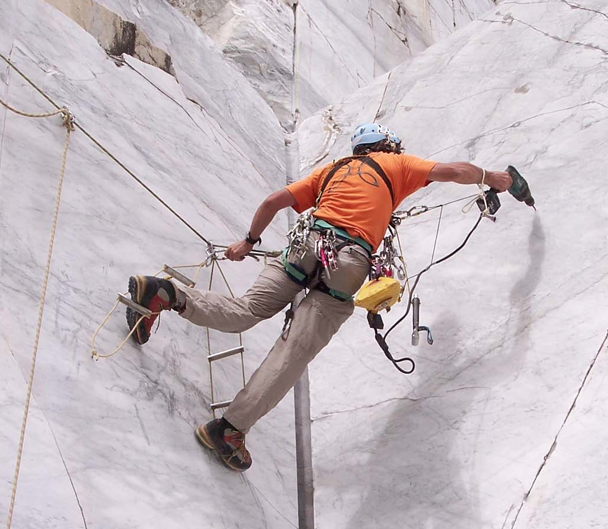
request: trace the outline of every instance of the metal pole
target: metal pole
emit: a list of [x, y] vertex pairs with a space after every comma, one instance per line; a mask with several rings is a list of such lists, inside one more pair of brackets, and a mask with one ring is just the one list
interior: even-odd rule
[[[298, 529], [314, 529], [314, 490], [312, 462], [311, 418], [310, 411], [310, 391], [308, 367], [294, 387], [297, 481], [298, 513]], [[287, 131], [285, 143], [286, 147], [286, 165], [287, 185], [299, 179], [299, 149], [297, 135], [299, 110], [298, 105], [298, 77], [299, 49], [297, 41], [298, 0], [294, 0], [291, 4], [294, 13], [292, 86], [291, 103], [292, 123], [286, 127]], [[295, 219], [294, 211], [290, 209], [288, 213], [288, 220], [289, 230], [293, 226]], [[302, 300], [305, 295], [301, 292], [294, 301], [294, 310]]]
[[314, 529], [314, 488], [312, 464], [312, 450], [310, 404], [309, 376], [307, 367], [302, 376], [295, 386], [294, 391], [296, 442], [296, 451], [298, 498], [298, 511], [299, 529]]
[[[312, 462], [311, 421], [310, 408], [310, 395], [308, 367], [294, 387], [297, 479], [298, 513], [299, 529], [314, 529], [314, 492]], [[297, 140], [297, 131], [286, 136], [286, 154], [287, 158], [286, 171], [288, 184], [296, 180], [299, 175], [299, 152]], [[288, 210], [288, 217], [289, 229], [293, 226], [295, 219], [294, 211]], [[294, 309], [299, 305], [305, 294], [299, 293], [294, 300]]]

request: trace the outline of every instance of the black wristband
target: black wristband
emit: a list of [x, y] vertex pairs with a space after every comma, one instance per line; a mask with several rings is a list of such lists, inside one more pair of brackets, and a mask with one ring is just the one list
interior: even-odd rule
[[253, 239], [250, 232], [248, 232], [246, 238], [245, 237], [246, 242], [252, 245], [254, 245], [258, 243], [261, 243], [262, 241], [261, 237], [256, 238], [258, 239]]

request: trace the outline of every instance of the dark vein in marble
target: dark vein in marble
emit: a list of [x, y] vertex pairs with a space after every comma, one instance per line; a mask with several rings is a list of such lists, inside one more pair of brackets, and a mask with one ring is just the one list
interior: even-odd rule
[[73, 480], [63, 455], [62, 451], [60, 447], [53, 429], [49, 421], [45, 418], [52, 435], [59, 454], [73, 491], [79, 508], [80, 510], [84, 526], [85, 529], [89, 529], [88, 528], [83, 508], [81, 503]]
[[445, 151], [457, 146], [472, 142], [476, 142], [480, 139], [489, 136], [514, 128], [520, 127], [523, 123], [549, 115], [574, 109], [583, 107], [588, 105], [595, 104], [605, 108], [608, 108], [607, 106], [597, 101], [592, 100], [587, 102], [563, 108], [539, 113], [516, 121], [508, 125], [496, 128], [480, 134], [474, 137], [454, 144], [429, 154], [428, 158], [431, 158]]
[[411, 51], [406, 33], [402, 31], [402, 32], [391, 26], [385, 19], [377, 10], [372, 7], [371, 12], [375, 13], [397, 38], [403, 45], [407, 47], [411, 54]]
[[578, 9], [598, 14], [607, 18], [608, 18], [608, 14], [605, 13], [601, 11], [588, 8], [584, 7], [580, 5], [571, 3], [566, 0], [560, 0], [564, 3], [573, 9]]
[[528, 490], [522, 499], [520, 506], [511, 525], [511, 529], [514, 528], [520, 514], [526, 501], [530, 495], [541, 473], [544, 469], [550, 457], [557, 448], [558, 438], [566, 425], [566, 424], [575, 408], [578, 400], [587, 382], [599, 356], [602, 352], [608, 340], [608, 330], [602, 342], [602, 343], [590, 364], [580, 386], [563, 422], [559, 429], [534, 478]]
[[571, 45], [599, 51], [608, 56], [608, 50], [604, 49], [601, 47], [593, 44], [576, 41], [572, 41], [553, 35], [534, 26], [533, 25], [508, 15], [508, 18], [528, 27], [533, 30], [548, 37], [559, 42]]
[[318, 25], [306, 11], [301, 5], [300, 8], [307, 17], [311, 24], [316, 28], [319, 33], [325, 40], [338, 59], [342, 64], [351, 77], [357, 81], [358, 86], [362, 86], [358, 83], [366, 81], [357, 73], [353, 74], [350, 70], [345, 62], [341, 59], [341, 54], [336, 51], [331, 42]]

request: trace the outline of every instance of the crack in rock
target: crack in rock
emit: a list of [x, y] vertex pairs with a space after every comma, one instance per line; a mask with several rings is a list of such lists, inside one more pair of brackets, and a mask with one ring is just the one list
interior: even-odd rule
[[358, 86], [361, 86], [360, 82], [364, 82], [365, 81], [358, 72], [352, 73], [347, 65], [342, 58], [341, 54], [336, 51], [332, 44], [330, 40], [323, 32], [316, 22], [313, 19], [306, 11], [303, 7], [300, 6], [301, 11], [304, 13], [310, 22], [317, 30], [327, 43], [337, 58], [351, 77], [356, 81]]
[[524, 505], [531, 493], [541, 473], [544, 469], [551, 455], [553, 454], [557, 447], [559, 437], [576, 406], [578, 400], [587, 382], [599, 356], [602, 352], [608, 340], [608, 330], [597, 352], [593, 358], [589, 366], [581, 384], [563, 422], [558, 431], [533, 480], [528, 490], [523, 497], [514, 519], [511, 525], [511, 529], [514, 529]]
[[45, 0], [51, 5], [63, 13], [95, 38], [108, 55], [114, 56], [127, 54], [164, 71], [176, 78], [176, 75], [171, 56], [163, 50], [153, 45], [145, 34], [132, 22], [122, 19], [119, 15], [96, 3], [91, 0]]
[[77, 502], [78, 506], [80, 510], [84, 526], [85, 529], [89, 529], [88, 528], [83, 508], [81, 503], [73, 480], [56, 437], [48, 419], [46, 421], [48, 425], [54, 440], [65, 470], [69, 480]]
[[514, 128], [518, 128], [524, 123], [538, 118], [557, 113], [594, 104], [604, 107], [607, 106], [597, 101], [593, 100], [587, 102], [563, 108], [540, 113], [522, 119], [514, 122], [512, 124], [495, 128], [464, 141], [456, 143], [432, 153], [428, 157], [430, 158], [450, 149], [465, 144], [474, 144], [483, 138]]
[[411, 51], [409, 46], [409, 42], [407, 36], [405, 32], [400, 32], [395, 28], [390, 25], [385, 19], [376, 9], [372, 7], [371, 12], [375, 13], [397, 38], [403, 44]]
[[417, 398], [407, 397], [396, 397], [388, 399], [375, 403], [355, 408], [341, 410], [319, 415], [310, 421], [313, 422], [337, 415], [359, 411], [365, 409], [369, 409], [389, 403], [399, 401], [406, 401], [410, 402], [415, 403], [429, 399], [434, 398], [441, 398], [441, 396], [436, 396], [430, 395], [426, 396]]
[[[509, 14], [508, 14], [503, 17], [502, 23], [510, 24], [514, 21], [519, 23], [547, 37], [562, 43], [582, 47], [588, 49], [593, 49], [601, 52], [606, 55], [608, 55], [608, 50], [604, 49], [600, 46], [593, 44], [575, 41], [571, 41], [551, 34], [536, 27], [535, 26], [524, 21], [516, 18]], [[489, 20], [485, 20], [485, 21], [493, 22]]]
[[578, 9], [598, 14], [608, 18], [608, 14], [605, 13], [601, 11], [588, 8], [584, 7], [580, 5], [571, 3], [566, 0], [560, 0], [564, 3], [573, 9]]

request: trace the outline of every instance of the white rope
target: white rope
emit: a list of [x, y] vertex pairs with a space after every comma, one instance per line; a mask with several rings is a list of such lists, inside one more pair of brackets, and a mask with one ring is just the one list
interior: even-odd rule
[[476, 204], [479, 199], [482, 199], [484, 203], [484, 210], [481, 215], [488, 216], [489, 214], [489, 207], [487, 203], [486, 196], [484, 189], [486, 172], [485, 169], [482, 169], [482, 175], [481, 182], [477, 184], [479, 188], [479, 191], [477, 195], [461, 209], [462, 213], [466, 214], [470, 212], [474, 204]]

